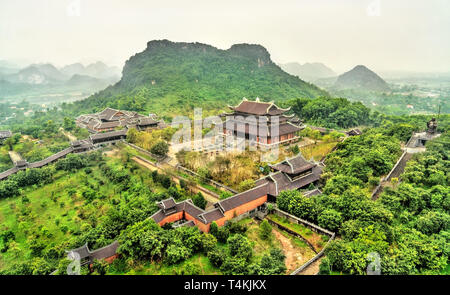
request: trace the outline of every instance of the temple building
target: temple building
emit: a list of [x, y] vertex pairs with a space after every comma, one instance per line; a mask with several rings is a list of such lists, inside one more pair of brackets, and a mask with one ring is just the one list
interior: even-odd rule
[[[174, 223], [175, 226], [196, 226], [204, 232], [208, 232], [213, 221], [219, 226], [223, 226], [228, 221], [245, 214], [251, 216], [256, 213], [265, 210], [267, 201], [274, 201], [281, 191], [288, 190], [305, 188], [311, 184], [317, 183], [322, 172], [322, 167], [314, 163], [307, 161], [300, 155], [298, 155], [271, 166], [274, 172], [260, 179], [255, 182], [255, 187], [218, 202], [214, 204], [214, 208], [206, 211], [195, 206], [191, 200], [185, 200], [177, 203], [173, 198], [167, 199], [157, 203], [160, 210], [150, 217], [161, 226], [167, 223]], [[317, 188], [306, 193], [305, 196], [309, 197], [322, 193]]]
[[88, 265], [92, 264], [96, 260], [104, 260], [110, 264], [118, 255], [117, 250], [120, 244], [116, 241], [102, 248], [92, 251], [88, 247], [87, 243], [82, 246], [78, 248], [67, 251], [67, 259], [73, 260], [79, 258], [81, 266], [88, 264]]
[[98, 113], [92, 114], [80, 115], [76, 120], [76, 125], [81, 128], [85, 128], [94, 133], [99, 132], [112, 131], [119, 127], [130, 128], [135, 128], [138, 130], [144, 130], [156, 128], [164, 128], [165, 126], [164, 120], [159, 120], [154, 113], [147, 116], [142, 115], [135, 112], [107, 108]]
[[5, 140], [11, 137], [12, 136], [12, 132], [8, 130], [0, 130], [0, 144]]
[[120, 130], [114, 131], [94, 134], [89, 136], [89, 140], [93, 145], [98, 144], [105, 143], [109, 143], [125, 139], [127, 134], [127, 130], [126, 129], [122, 129]]
[[266, 183], [268, 184], [268, 199], [271, 201], [275, 201], [280, 192], [285, 190], [300, 189], [307, 188], [310, 184], [316, 185], [322, 173], [322, 167], [315, 163], [305, 160], [301, 154], [287, 159], [279, 163], [270, 166], [273, 171], [272, 173], [256, 181], [254, 185], [260, 185]]
[[261, 102], [257, 97], [255, 101], [249, 101], [245, 98], [236, 106], [228, 106], [234, 112], [221, 115], [226, 116], [227, 120], [223, 124], [223, 133], [228, 136], [236, 136], [242, 138], [253, 140], [260, 145], [269, 145], [291, 142], [298, 139], [297, 132], [303, 129], [301, 126], [301, 121], [293, 115], [289, 116], [284, 114], [291, 108], [286, 109], [282, 109], [272, 102]]

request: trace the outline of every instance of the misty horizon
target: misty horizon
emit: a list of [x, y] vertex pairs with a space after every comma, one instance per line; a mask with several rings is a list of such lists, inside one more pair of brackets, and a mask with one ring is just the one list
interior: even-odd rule
[[166, 39], [176, 42], [195, 42], [204, 43], [225, 50], [238, 43], [260, 44], [267, 49], [276, 64], [297, 62], [301, 64], [319, 62], [339, 73], [347, 72], [360, 63], [377, 72], [450, 72], [450, 3], [441, 0], [423, 1], [344, 0], [339, 2], [323, 0], [317, 1], [286, 1], [282, 6], [267, 2], [263, 3], [252, 1], [241, 3], [232, 1], [224, 5], [211, 1], [197, 1], [191, 4], [178, 1], [158, 2], [129, 1], [125, 4], [119, 1], [49, 0], [38, 0], [31, 3], [20, 0], [14, 2], [0, 3], [0, 60], [12, 61], [22, 67], [32, 63], [50, 63], [58, 67], [80, 62], [84, 65], [100, 61], [110, 66], [122, 67], [127, 59], [145, 49], [148, 41]]

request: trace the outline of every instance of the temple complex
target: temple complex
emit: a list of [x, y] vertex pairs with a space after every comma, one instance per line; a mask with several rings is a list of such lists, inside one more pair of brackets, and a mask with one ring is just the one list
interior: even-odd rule
[[138, 130], [145, 130], [155, 128], [164, 128], [165, 126], [164, 120], [158, 120], [155, 114], [151, 114], [147, 116], [142, 115], [135, 112], [119, 110], [107, 108], [98, 113], [92, 114], [81, 115], [75, 120], [78, 127], [87, 129], [93, 133], [99, 132], [112, 131], [119, 127], [128, 128], [135, 128]]
[[[228, 221], [245, 214], [251, 215], [259, 211], [265, 210], [267, 201], [275, 200], [281, 191], [305, 188], [311, 184], [316, 183], [319, 179], [322, 172], [322, 167], [314, 163], [307, 161], [300, 154], [271, 166], [273, 172], [267, 176], [260, 179], [255, 182], [255, 187], [215, 203], [213, 209], [206, 211], [195, 206], [191, 200], [185, 200], [178, 203], [172, 198], [164, 200], [158, 203], [160, 210], [150, 217], [161, 226], [167, 223], [175, 223], [176, 226], [196, 226], [204, 232], [208, 232], [213, 221], [219, 226], [223, 226]], [[308, 192], [308, 196], [316, 195], [322, 193], [316, 189]]]
[[295, 134], [303, 128], [298, 125], [302, 122], [293, 116], [284, 115], [289, 109], [282, 109], [272, 102], [261, 102], [257, 97], [255, 101], [249, 101], [244, 98], [237, 106], [228, 106], [233, 112], [222, 115], [227, 118], [223, 125], [223, 133], [228, 136], [235, 136], [255, 141], [258, 145], [268, 145], [292, 142], [299, 137]]

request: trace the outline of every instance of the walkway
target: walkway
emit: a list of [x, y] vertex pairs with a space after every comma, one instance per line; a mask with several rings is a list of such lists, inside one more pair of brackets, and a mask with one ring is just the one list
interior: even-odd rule
[[[208, 203], [213, 204], [219, 201], [220, 200], [218, 195], [198, 185], [193, 185], [195, 186], [191, 186], [191, 190], [195, 193], [201, 192], [204, 197], [208, 202]], [[138, 156], [135, 156], [131, 159], [140, 165], [152, 171], [156, 170], [161, 173], [165, 173], [167, 171], [166, 170], [158, 165], [151, 162], [150, 161]], [[179, 184], [180, 180], [183, 179], [184, 181], [188, 181], [180, 176], [172, 175], [171, 178], [175, 183]]]

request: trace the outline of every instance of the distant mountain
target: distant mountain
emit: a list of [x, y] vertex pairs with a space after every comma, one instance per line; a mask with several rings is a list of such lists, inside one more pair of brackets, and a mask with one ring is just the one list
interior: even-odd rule
[[106, 79], [115, 78], [119, 81], [121, 74], [119, 67], [108, 66], [102, 62], [96, 62], [89, 65], [85, 67], [81, 63], [77, 63], [65, 66], [61, 68], [61, 72], [70, 77], [74, 75], [83, 75], [101, 79]]
[[33, 64], [22, 69], [16, 69], [2, 74], [0, 67], [0, 98], [17, 99], [23, 99], [24, 95], [38, 103], [40, 99], [45, 99], [47, 104], [50, 100], [45, 96], [54, 97], [65, 97], [69, 98], [74, 96], [74, 93], [82, 93], [83, 98], [91, 94], [103, 89], [117, 82], [120, 78], [120, 70], [116, 67], [109, 67], [103, 63], [99, 62], [85, 67], [80, 63], [64, 66], [60, 70], [51, 64]]
[[117, 80], [109, 79], [100, 79], [89, 76], [74, 74], [71, 79], [66, 82], [65, 85], [71, 88], [87, 89], [92, 91], [97, 91], [101, 90], [114, 83], [118, 81]]
[[101, 62], [98, 62], [91, 64], [86, 67], [85, 70], [84, 74], [90, 76], [103, 79], [107, 78], [116, 77], [114, 76], [120, 77], [120, 69], [116, 67], [110, 67], [105, 64]]
[[221, 50], [207, 44], [174, 42], [166, 40], [148, 42], [147, 47], [143, 52], [134, 55], [126, 63], [124, 67], [121, 80], [114, 85], [87, 99], [76, 103], [80, 110], [97, 110], [108, 106], [112, 107], [156, 112], [167, 114], [185, 113], [196, 107], [202, 107], [206, 109], [216, 109], [236, 102], [245, 97], [252, 98], [259, 97], [264, 100], [280, 100], [298, 97], [314, 97], [329, 94], [317, 87], [285, 72], [271, 60], [270, 55], [265, 48], [259, 45], [241, 44], [234, 45], [227, 50]]
[[11, 62], [4, 60], [0, 60], [0, 78], [3, 76], [9, 75], [15, 73], [19, 71], [19, 67], [15, 64]]
[[298, 76], [298, 77], [307, 81], [314, 81], [318, 79], [332, 77], [338, 75], [334, 71], [322, 63], [314, 62], [316, 63], [308, 63], [302, 64], [295, 62], [290, 62], [292, 63], [280, 64], [280, 66], [283, 70], [292, 75]]
[[339, 76], [338, 77], [333, 87], [338, 90], [351, 89], [361, 90], [368, 91], [389, 91], [390, 89], [387, 83], [380, 77], [374, 72], [362, 65], [358, 65], [351, 70]]
[[57, 68], [50, 64], [33, 64], [21, 70], [17, 73], [6, 76], [4, 79], [12, 83], [40, 84], [56, 83], [64, 80], [68, 78], [57, 69]]
[[76, 63], [68, 65], [67, 65], [59, 69], [64, 74], [69, 77], [71, 77], [74, 75], [80, 75], [84, 74], [85, 70], [85, 66], [80, 63]]

